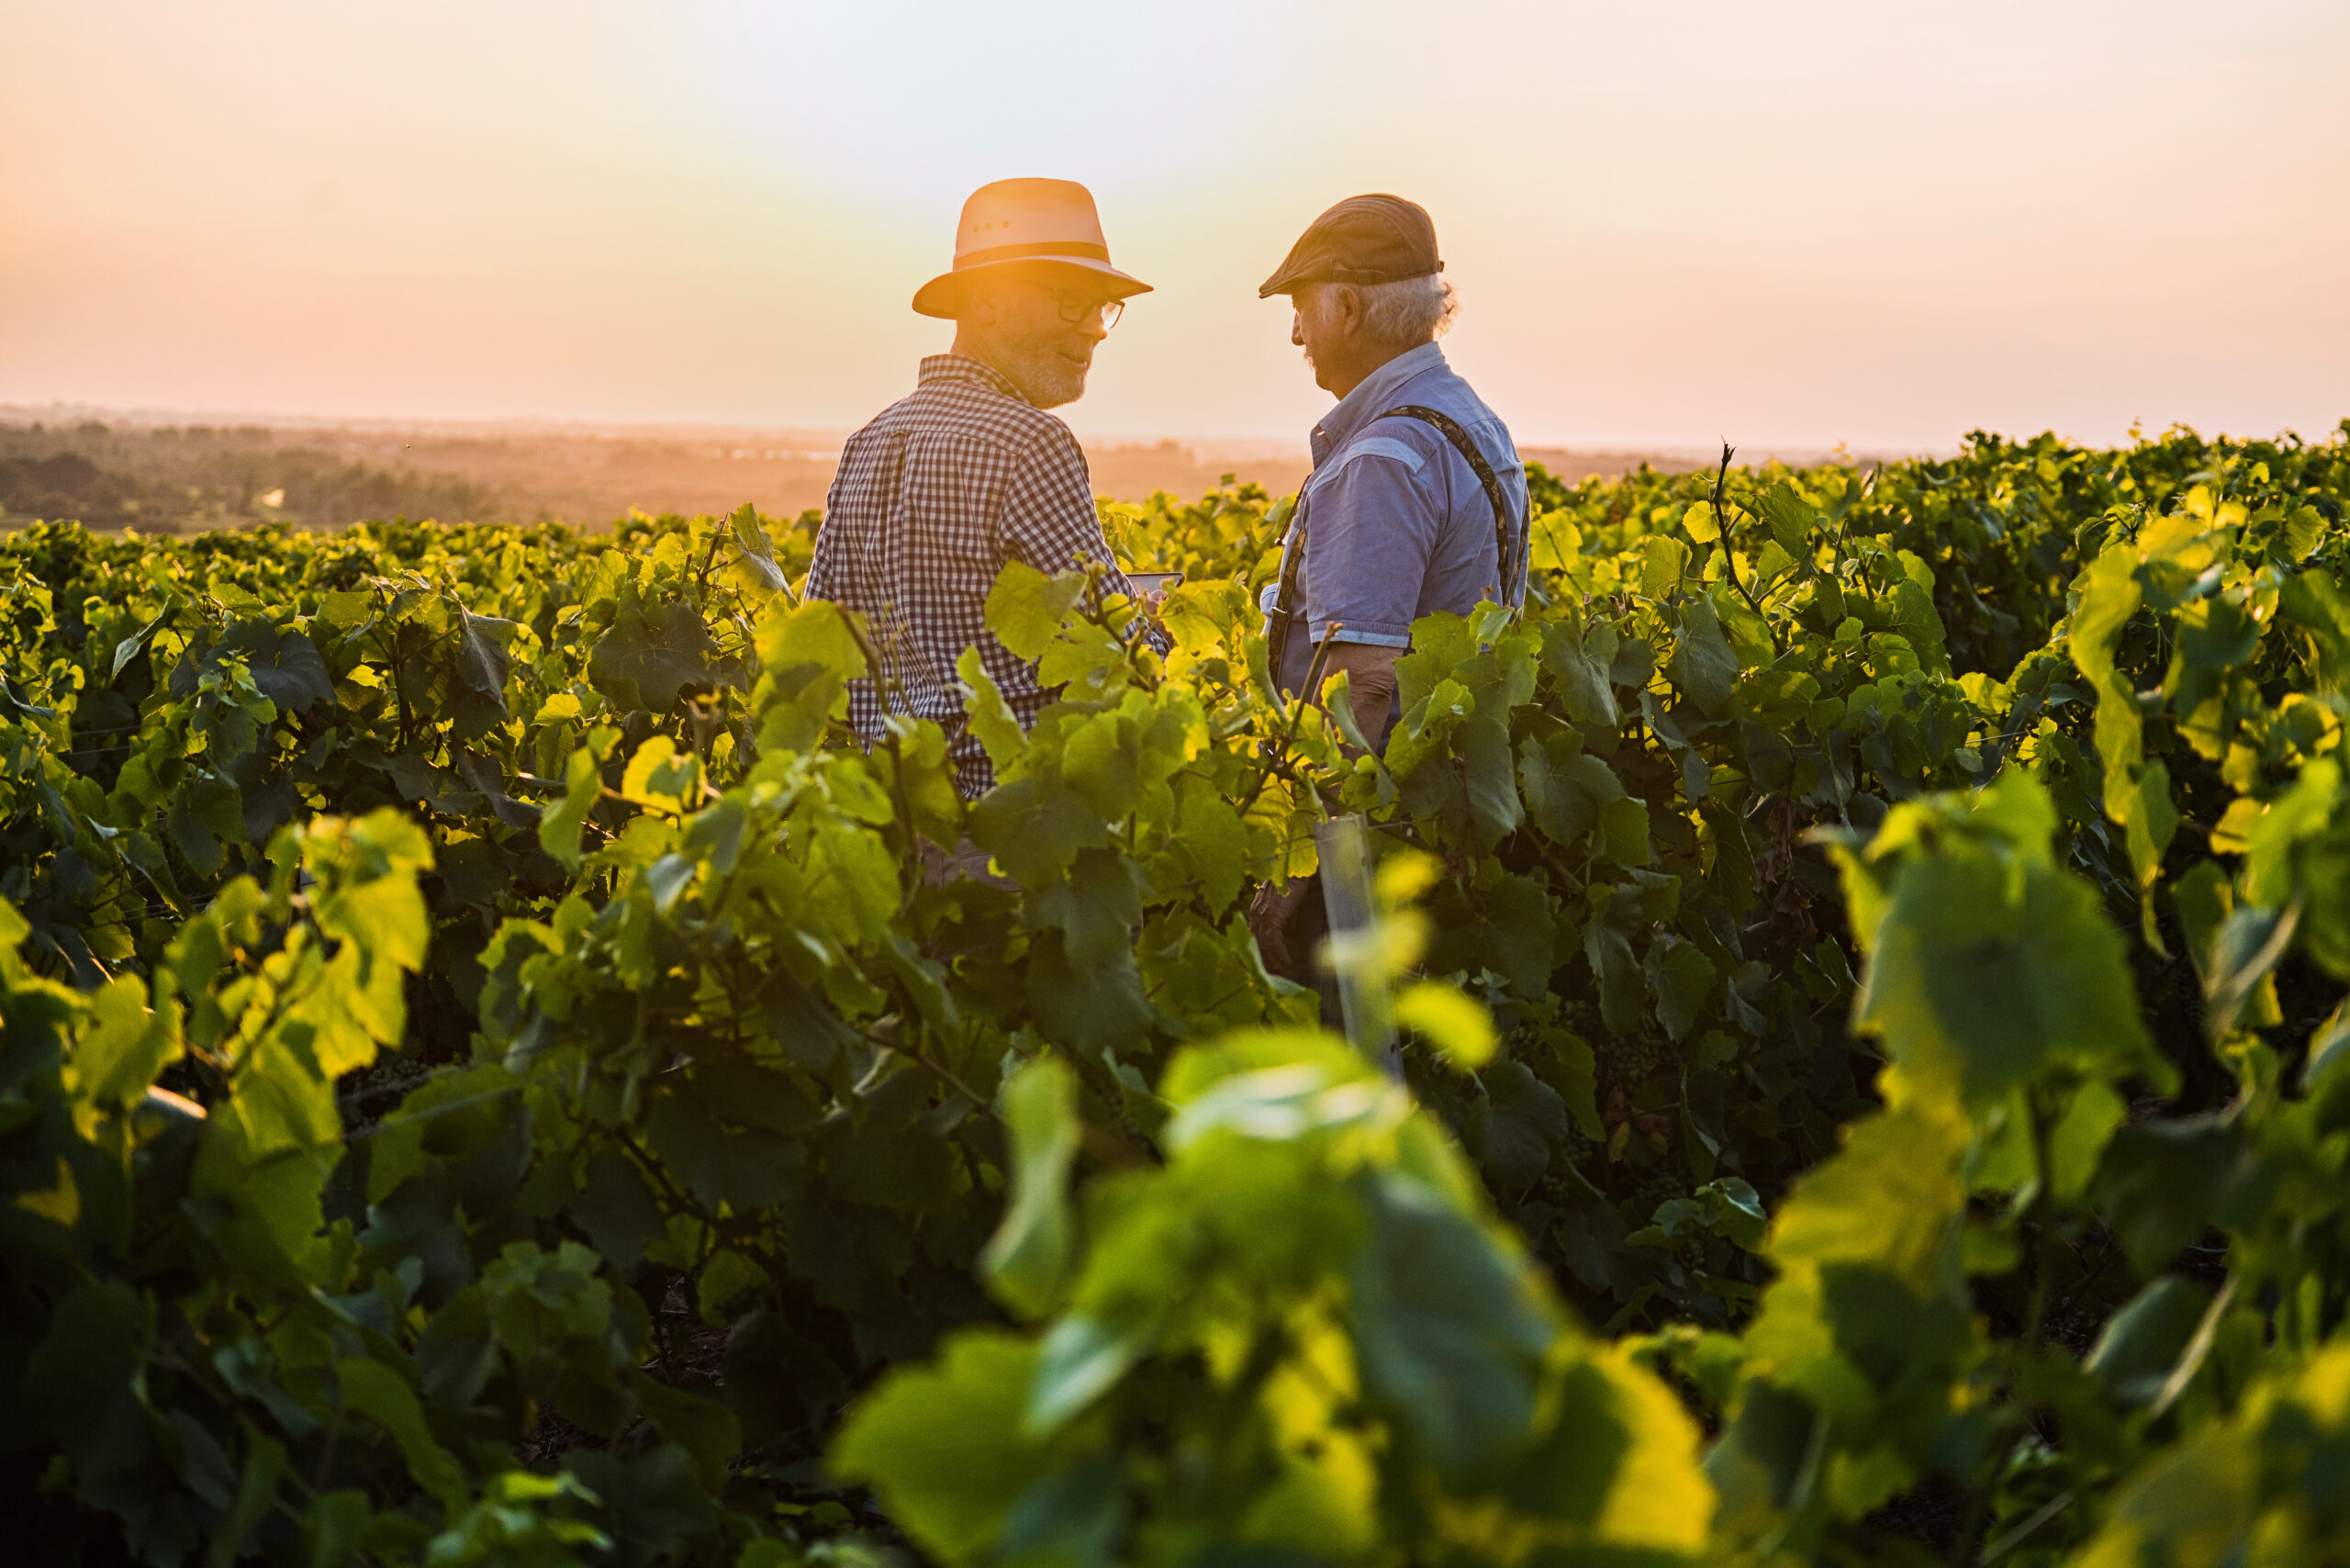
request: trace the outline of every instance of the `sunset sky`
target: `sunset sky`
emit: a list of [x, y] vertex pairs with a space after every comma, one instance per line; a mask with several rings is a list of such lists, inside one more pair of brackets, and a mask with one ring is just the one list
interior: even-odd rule
[[957, 204], [979, 182], [1028, 174], [1082, 179], [1097, 195], [1116, 263], [1155, 284], [1102, 349], [1089, 398], [1064, 413], [1092, 436], [1299, 436], [1326, 405], [1287, 342], [1288, 309], [1254, 290], [1314, 213], [1355, 191], [1392, 189], [1431, 209], [1463, 310], [1448, 349], [1526, 443], [1947, 448], [1975, 426], [2118, 440], [2131, 424], [2320, 435], [2350, 411], [2350, 3], [2324, 0], [1575, 4], [987, 3], [685, 4], [0, 0], [0, 403], [345, 416], [853, 426], [901, 394], [949, 330], [908, 310], [913, 288], [947, 263]]

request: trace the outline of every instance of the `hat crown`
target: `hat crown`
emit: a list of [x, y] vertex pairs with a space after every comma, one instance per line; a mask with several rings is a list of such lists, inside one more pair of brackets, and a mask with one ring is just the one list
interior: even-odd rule
[[1444, 270], [1431, 218], [1420, 205], [1384, 192], [1347, 197], [1319, 215], [1302, 235], [1276, 272], [1260, 287], [1260, 297], [1293, 291], [1303, 284], [1325, 281], [1374, 284], [1429, 275]]
[[994, 182], [975, 191], [964, 203], [956, 238], [955, 263], [962, 266], [979, 254], [1006, 254], [1012, 247], [1082, 245], [1106, 259], [1106, 242], [1093, 197], [1086, 186], [1076, 182], [1046, 178], [1015, 178]]
[[1150, 286], [1113, 266], [1094, 200], [1087, 187], [1078, 182], [1044, 178], [1017, 178], [993, 182], [976, 190], [962, 206], [951, 269], [926, 283], [916, 292], [912, 308], [919, 313], [946, 319], [955, 318], [966, 297], [968, 279], [993, 268], [1013, 267], [1069, 274], [1106, 297], [1120, 298], [1150, 291]]

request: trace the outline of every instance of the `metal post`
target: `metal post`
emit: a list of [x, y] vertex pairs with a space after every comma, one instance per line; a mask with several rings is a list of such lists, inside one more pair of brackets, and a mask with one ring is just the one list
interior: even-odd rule
[[1382, 1063], [1393, 1077], [1402, 1077], [1401, 1058], [1389, 1002], [1389, 979], [1371, 880], [1365, 824], [1359, 813], [1335, 817], [1316, 826], [1320, 877], [1329, 935], [1326, 962], [1336, 978], [1346, 1036], [1359, 1052]]

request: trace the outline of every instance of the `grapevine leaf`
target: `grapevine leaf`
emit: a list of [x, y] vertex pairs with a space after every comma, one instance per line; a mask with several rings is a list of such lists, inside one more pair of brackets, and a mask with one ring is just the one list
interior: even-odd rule
[[1776, 1218], [1769, 1241], [1769, 1256], [1783, 1268], [1863, 1264], [1884, 1271], [1919, 1297], [1930, 1296], [1954, 1278], [1956, 1221], [1964, 1212], [1967, 1193], [1957, 1163], [1966, 1131], [1953, 1117], [1912, 1108], [1873, 1115], [1853, 1126], [1840, 1152], [1799, 1179]]
[[1081, 573], [1068, 572], [1051, 577], [1017, 559], [1005, 563], [988, 596], [983, 611], [988, 628], [1014, 656], [1030, 663], [1041, 659], [1055, 639], [1062, 621], [1082, 595], [1087, 581]]
[[302, 711], [334, 700], [333, 681], [314, 644], [300, 632], [282, 632], [267, 621], [245, 619], [236, 621], [208, 655], [206, 664], [216, 666], [225, 655], [243, 656], [255, 688], [285, 711]]
[[1440, 1200], [1434, 1191], [1396, 1174], [1382, 1173], [1364, 1184], [1371, 1232], [1351, 1272], [1348, 1300], [1366, 1390], [1444, 1475], [1466, 1478], [1504, 1459], [1529, 1439], [1536, 1398], [1535, 1375], [1553, 1334], [1521, 1267], [1471, 1220]]
[[2148, 1286], [2106, 1323], [2083, 1368], [2103, 1382], [2126, 1404], [2142, 1406], [2152, 1404], [2161, 1393], [2209, 1305], [2209, 1293], [2187, 1279], [2167, 1274]]
[[466, 1493], [463, 1473], [457, 1463], [432, 1437], [416, 1394], [389, 1366], [372, 1361], [348, 1357], [334, 1365], [344, 1409], [377, 1423], [395, 1439], [417, 1484], [439, 1502], [447, 1517], [453, 1518], [465, 1507]]
[[1211, 790], [1186, 790], [1181, 798], [1176, 826], [1176, 843], [1200, 885], [1199, 895], [1211, 913], [1219, 914], [1238, 896], [1248, 862], [1248, 837], [1239, 815], [1231, 803]]
[[1665, 937], [1652, 945], [1645, 970], [1656, 998], [1656, 1014], [1669, 1038], [1677, 1042], [1684, 1039], [1704, 1011], [1718, 970], [1697, 946], [1678, 938]]
[[599, 764], [620, 735], [616, 729], [601, 726], [590, 732], [586, 744], [573, 751], [566, 765], [564, 798], [543, 812], [536, 831], [541, 847], [565, 867], [576, 870], [581, 859], [579, 834], [603, 790]]
[[1680, 608], [1681, 628], [1666, 672], [1678, 689], [1710, 720], [1729, 716], [1739, 662], [1724, 634], [1709, 597], [1698, 596], [1687, 599]]
[[1048, 1057], [1034, 1059], [1006, 1081], [1000, 1095], [1001, 1113], [1013, 1147], [1013, 1193], [1002, 1222], [981, 1256], [981, 1265], [999, 1296], [1024, 1316], [1045, 1313], [1063, 1288], [1071, 1260], [1074, 1229], [1066, 1194], [1067, 1179], [1078, 1148], [1077, 1083], [1067, 1066]]
[[718, 652], [699, 614], [689, 605], [677, 600], [646, 607], [632, 594], [624, 599], [612, 624], [594, 644], [587, 671], [596, 689], [619, 707], [662, 713], [674, 705], [681, 690], [711, 680], [709, 656]]
[[1106, 823], [1083, 798], [1062, 782], [1057, 769], [1050, 769], [1002, 782], [974, 804], [968, 823], [971, 838], [1024, 887], [1038, 889], [1060, 878], [1080, 849], [1102, 846], [1110, 841]]
[[894, 1371], [852, 1414], [831, 1450], [831, 1468], [842, 1480], [871, 1484], [893, 1519], [919, 1543], [948, 1564], [971, 1564], [984, 1558], [1002, 1536], [1013, 1504], [1053, 1469], [1050, 1444], [1026, 1434], [1025, 1413], [1039, 1356], [1035, 1345], [1001, 1330], [975, 1329], [949, 1338], [935, 1365]]
[[117, 976], [92, 995], [93, 1018], [75, 1041], [72, 1059], [81, 1091], [100, 1103], [124, 1108], [143, 1099], [158, 1070], [183, 1053], [169, 1014], [149, 1011], [146, 985], [133, 976]]
[[1086, 969], [1070, 961], [1058, 931], [1040, 933], [1032, 944], [1024, 992], [1045, 1037], [1096, 1058], [1109, 1049], [1131, 1051], [1150, 1034], [1155, 1020], [1133, 951], [1121, 946], [1106, 963]]
[[1578, 722], [1613, 730], [1620, 723], [1620, 714], [1609, 678], [1608, 665], [1613, 654], [1612, 633], [1604, 651], [1570, 619], [1550, 622], [1543, 629], [1542, 664], [1550, 670], [1571, 716]]
[[1029, 918], [1037, 924], [1058, 926], [1065, 933], [1067, 957], [1080, 969], [1091, 970], [1111, 962], [1119, 952], [1131, 950], [1133, 931], [1142, 921], [1140, 868], [1113, 849], [1087, 848], [1077, 851], [1066, 877], [1032, 893]]
[[1644, 560], [1640, 582], [1640, 593], [1647, 599], [1661, 601], [1670, 600], [1679, 594], [1692, 554], [1687, 544], [1668, 535], [1656, 533], [1649, 538], [1644, 548]]
[[1818, 514], [1785, 480], [1777, 481], [1762, 496], [1758, 509], [1774, 540], [1794, 559], [1802, 560], [1807, 557], [1809, 537], [1819, 525]]
[[759, 586], [772, 591], [788, 590], [788, 577], [775, 559], [774, 545], [752, 504], [747, 502], [730, 516], [729, 528], [739, 565]]
[[1570, 1117], [1561, 1097], [1518, 1061], [1505, 1059], [1490, 1065], [1479, 1077], [1486, 1094], [1472, 1110], [1469, 1129], [1483, 1163], [1499, 1192], [1520, 1193], [1529, 1190], [1550, 1167], [1553, 1149], [1568, 1142]]
[[1395, 1021], [1417, 1031], [1458, 1070], [1476, 1070], [1491, 1059], [1499, 1043], [1490, 1016], [1481, 1005], [1455, 987], [1421, 980], [1404, 988], [1393, 1000]]
[[966, 689], [965, 704], [971, 733], [978, 737], [999, 771], [1010, 768], [1026, 746], [1025, 732], [991, 678], [987, 674], [978, 647], [966, 648], [957, 659], [957, 673]]

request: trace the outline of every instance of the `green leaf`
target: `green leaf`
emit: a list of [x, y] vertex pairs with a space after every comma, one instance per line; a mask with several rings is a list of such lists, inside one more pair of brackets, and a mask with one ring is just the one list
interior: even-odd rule
[[1086, 579], [1082, 573], [1068, 572], [1051, 577], [1021, 561], [1007, 561], [989, 593], [984, 610], [986, 625], [1011, 653], [1025, 662], [1040, 660], [1055, 639], [1062, 620], [1084, 592]]
[[1422, 980], [1405, 987], [1395, 995], [1393, 1005], [1396, 1021], [1418, 1032], [1433, 1045], [1449, 1064], [1460, 1070], [1473, 1071], [1491, 1059], [1499, 1042], [1491, 1017], [1483, 1007], [1455, 987]]
[[2046, 835], [2053, 810], [2034, 777], [2011, 770], [1989, 791], [1906, 805], [1888, 817], [1864, 856], [1841, 851], [1853, 927], [1871, 951], [1854, 1015], [1857, 1025], [1883, 1036], [1904, 1080], [1981, 1110], [2003, 1099], [2013, 1088], [2056, 1070], [2170, 1074], [2142, 1022], [2122, 943], [2092, 888], [2050, 862]]
[[1614, 730], [1621, 722], [1607, 668], [1614, 655], [1614, 635], [1603, 626], [1587, 634], [1570, 618], [1548, 622], [1543, 628], [1542, 663], [1551, 675], [1571, 716], [1579, 723]]
[[1774, 484], [1759, 501], [1759, 510], [1774, 541], [1796, 561], [1808, 558], [1810, 535], [1819, 525], [1818, 513], [1783, 479]]
[[1035, 1058], [1006, 1081], [1000, 1093], [999, 1110], [1013, 1146], [1013, 1191], [1002, 1222], [981, 1255], [981, 1266], [999, 1296], [1024, 1316], [1041, 1316], [1062, 1293], [1072, 1259], [1074, 1229], [1065, 1189], [1078, 1147], [1077, 1081], [1068, 1066], [1050, 1057]]
[[234, 622], [206, 660], [216, 666], [224, 655], [236, 655], [245, 658], [254, 687], [282, 711], [294, 713], [334, 701], [333, 680], [313, 642], [300, 632], [282, 632], [268, 621], [242, 619]]
[[93, 1018], [75, 1039], [71, 1057], [81, 1091], [100, 1103], [120, 1109], [142, 1101], [157, 1072], [183, 1053], [169, 1014], [149, 1011], [147, 987], [133, 976], [117, 976], [91, 996]]
[[686, 688], [707, 684], [711, 678], [708, 658], [718, 651], [699, 612], [679, 600], [646, 607], [632, 593], [624, 596], [613, 622], [593, 645], [587, 670], [591, 683], [618, 707], [665, 713]]
[[1432, 1190], [1393, 1172], [1375, 1174], [1363, 1186], [1371, 1233], [1349, 1275], [1348, 1306], [1365, 1389], [1404, 1435], [1446, 1476], [1466, 1480], [1528, 1442], [1535, 1411], [1537, 1372], [1556, 1332], [1522, 1264]]
[[431, 1436], [416, 1394], [393, 1369], [376, 1361], [350, 1357], [334, 1363], [343, 1409], [375, 1422], [394, 1439], [416, 1484], [440, 1503], [446, 1518], [453, 1519], [464, 1510], [467, 1492], [460, 1465]]
[[1068, 959], [1080, 969], [1089, 970], [1112, 963], [1121, 951], [1131, 952], [1134, 932], [1142, 921], [1141, 868], [1114, 849], [1087, 848], [1077, 851], [1065, 879], [1051, 882], [1030, 896], [1029, 920], [1035, 924], [1058, 927], [1065, 933]]
[[1436, 924], [1431, 948], [1431, 967], [1437, 971], [1490, 969], [1505, 977], [1516, 993], [1530, 1000], [1547, 993], [1555, 959], [1555, 925], [1543, 881], [1502, 872], [1469, 889], [1451, 881], [1441, 884], [1428, 903], [1428, 913]]
[[1950, 1116], [1908, 1108], [1872, 1115], [1852, 1126], [1841, 1151], [1797, 1180], [1773, 1228], [1768, 1252], [1783, 1269], [1863, 1263], [1882, 1271], [1923, 1298], [1954, 1279], [1956, 1222], [1964, 1211], [1966, 1191], [1957, 1162], [1967, 1135], [1964, 1126]]
[[967, 647], [957, 659], [957, 671], [966, 689], [965, 705], [971, 733], [979, 739], [991, 761], [1000, 771], [1009, 767], [1026, 747], [1026, 733], [986, 670], [978, 647]]
[[1599, 886], [1591, 890], [1606, 899], [1584, 930], [1584, 954], [1599, 987], [1603, 1020], [1612, 1036], [1628, 1037], [1639, 1027], [1646, 995], [1641, 966], [1633, 950], [1630, 938], [1638, 914], [1637, 890]]
[[509, 718], [504, 693], [509, 668], [508, 646], [522, 628], [511, 620], [476, 615], [460, 604], [457, 608], [458, 634], [453, 659], [455, 679], [451, 695], [456, 734], [464, 739], [483, 734]]
[[1671, 599], [1678, 594], [1687, 572], [1691, 553], [1687, 544], [1668, 535], [1657, 534], [1650, 537], [1646, 543], [1639, 591], [1647, 599], [1662, 601]]
[[2106, 1323], [2083, 1368], [2106, 1383], [2122, 1403], [2141, 1406], [2151, 1405], [2160, 1394], [2209, 1305], [2210, 1293], [2190, 1281], [2167, 1274], [2148, 1286]]
[[1680, 606], [1681, 628], [1666, 671], [1671, 680], [1709, 720], [1729, 716], [1739, 662], [1725, 636], [1710, 599], [1700, 595], [1691, 598]]
[[2049, 1143], [2051, 1188], [2057, 1198], [2073, 1203], [2084, 1193], [2113, 1134], [2127, 1120], [2128, 1105], [2120, 1093], [2105, 1081], [2092, 1080], [2081, 1085], [2050, 1132]]
[[543, 813], [537, 831], [538, 843], [549, 855], [575, 872], [581, 862], [580, 832], [603, 791], [599, 763], [621, 735], [619, 730], [600, 725], [589, 733], [585, 745], [574, 750], [566, 763], [565, 794], [561, 800]]
[[1505, 1059], [1493, 1063], [1479, 1076], [1486, 1095], [1482, 1103], [1472, 1107], [1468, 1126], [1471, 1140], [1498, 1192], [1527, 1193], [1549, 1170], [1554, 1150], [1568, 1144], [1571, 1127], [1568, 1108], [1558, 1092], [1517, 1061]]
[[667, 736], [655, 735], [638, 748], [624, 770], [620, 792], [631, 800], [678, 813], [698, 809], [701, 805], [702, 785], [699, 757], [692, 753], [679, 755], [675, 743]]
[[1715, 966], [1695, 944], [1668, 936], [1652, 945], [1646, 969], [1656, 997], [1656, 1014], [1669, 1038], [1677, 1042], [1684, 1039], [1705, 1010], [1717, 973]]
[[973, 805], [969, 822], [969, 836], [1024, 888], [1040, 889], [1062, 876], [1081, 849], [1104, 846], [1110, 842], [1108, 828], [1098, 812], [1080, 795], [1062, 782], [1057, 770], [1049, 769], [1001, 783]]
[[233, 1503], [214, 1531], [207, 1568], [229, 1568], [244, 1555], [245, 1543], [275, 1503], [280, 1487], [289, 1466], [285, 1446], [248, 1428], [245, 1465]]
[[1238, 897], [1248, 866], [1248, 834], [1238, 812], [1231, 802], [1208, 788], [1186, 789], [1180, 798], [1174, 843], [1199, 883], [1199, 897], [1212, 913], [1219, 914]]
[[831, 1470], [841, 1481], [871, 1485], [892, 1520], [949, 1568], [979, 1562], [1001, 1539], [1013, 1504], [1053, 1468], [1051, 1445], [1024, 1434], [1029, 1394], [1039, 1360], [1035, 1345], [1001, 1330], [977, 1328], [949, 1338], [935, 1366], [900, 1368], [854, 1408], [830, 1453]]
[[755, 506], [746, 502], [729, 517], [729, 530], [736, 554], [736, 561], [747, 576], [768, 591], [788, 590], [788, 577], [775, 559], [774, 545], [759, 518]]
[[1087, 969], [1071, 962], [1058, 929], [1040, 932], [1032, 942], [1023, 991], [1042, 1037], [1096, 1058], [1108, 1049], [1130, 1053], [1148, 1038], [1156, 1020], [1133, 951], [1121, 946], [1107, 961]]
[[1599, 810], [1597, 847], [1609, 859], [1627, 868], [1649, 866], [1654, 861], [1650, 810], [1646, 802], [1635, 796], [1608, 800]]
[[1147, 1337], [1139, 1324], [1118, 1328], [1083, 1313], [1074, 1313], [1058, 1320], [1039, 1342], [1037, 1366], [1024, 1419], [1024, 1430], [1034, 1436], [1046, 1436], [1102, 1394], [1123, 1377], [1147, 1348]]
[[2316, 656], [2320, 688], [2338, 691], [2350, 688], [2350, 592], [2344, 592], [2334, 571], [2320, 566], [2297, 574], [2283, 582], [2278, 601], [2280, 612], [2307, 634]]

